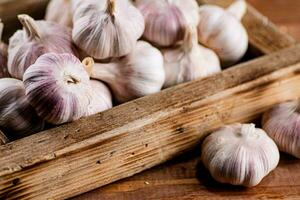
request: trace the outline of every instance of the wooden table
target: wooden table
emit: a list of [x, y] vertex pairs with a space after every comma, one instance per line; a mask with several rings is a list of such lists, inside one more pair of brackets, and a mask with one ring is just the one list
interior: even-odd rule
[[[269, 198], [278, 199], [300, 199], [300, 161], [286, 155], [282, 155], [279, 167], [266, 178], [263, 181], [259, 186], [251, 189], [245, 189], [245, 188], [219, 184], [212, 180], [212, 179], [199, 161], [200, 146], [199, 148], [172, 161], [127, 179], [115, 183], [91, 192], [84, 194], [72, 199], [77, 200], [133, 200], [173, 200], [177, 199], [186, 200], [211, 199], [265, 199]], [[291, 34], [300, 42], [300, 0], [247, 0], [260, 11], [278, 25], [282, 30]]]

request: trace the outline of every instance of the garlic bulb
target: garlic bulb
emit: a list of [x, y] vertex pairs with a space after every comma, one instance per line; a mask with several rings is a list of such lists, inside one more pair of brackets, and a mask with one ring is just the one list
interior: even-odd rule
[[52, 124], [61, 124], [73, 121], [85, 116], [88, 107], [92, 99], [91, 94], [92, 92], [89, 77], [85, 70], [85, 66], [74, 56], [71, 54], [61, 54], [49, 53], [43, 55], [37, 59], [37, 61], [27, 69], [24, 75], [24, 82], [26, 90], [26, 94], [31, 104], [36, 110], [39, 116], [43, 118], [46, 121]]
[[161, 52], [146, 42], [140, 41], [136, 45], [135, 49], [128, 55], [118, 60], [111, 63], [105, 64], [96, 63], [92, 69], [89, 69], [92, 78], [103, 81], [109, 85], [111, 89], [116, 100], [121, 103], [125, 102], [144, 96], [155, 93], [160, 91], [164, 83], [165, 75], [163, 65], [163, 58]]
[[275, 142], [278, 146], [281, 151], [285, 152], [294, 156], [300, 159], [300, 134], [299, 130], [300, 126], [300, 104], [298, 99], [293, 101], [289, 101], [275, 106], [268, 111], [263, 115], [263, 120], [262, 122], [263, 128], [268, 134]]
[[213, 5], [206, 5], [200, 6], [199, 13], [200, 17], [200, 21], [198, 25], [198, 36], [199, 42], [216, 52], [225, 66], [236, 63], [238, 61], [244, 56], [248, 48], [248, 36], [246, 31], [240, 21], [245, 13], [247, 8], [247, 3], [243, 0], [238, 0], [225, 10], [223, 8]]
[[143, 15], [145, 20], [145, 31], [143, 35], [145, 39], [159, 46], [167, 47], [175, 44], [183, 40], [186, 26], [197, 26], [199, 21], [198, 6], [197, 2], [194, 0], [137, 0], [136, 5]]
[[255, 128], [255, 124], [233, 124], [235, 125], [226, 126], [207, 137], [204, 141], [202, 148], [202, 161], [204, 165], [210, 172], [213, 178], [220, 182], [251, 187], [260, 183], [263, 178], [276, 168], [278, 164], [280, 155], [279, 156], [279, 151], [276, 145], [262, 129]]
[[7, 58], [8, 54], [7, 50], [7, 46], [6, 44], [2, 42], [2, 35], [4, 26], [0, 18], [0, 78], [7, 77], [9, 77], [9, 75], [7, 67]]
[[168, 87], [182, 83], [194, 80], [197, 78], [204, 77], [221, 71], [220, 61], [217, 55], [213, 51], [202, 46], [198, 44], [197, 34], [197, 30], [194, 28], [189, 28], [186, 34], [184, 41], [182, 45], [174, 49], [167, 49], [163, 51], [164, 59], [164, 65], [166, 74], [166, 78], [165, 82], [164, 87]]
[[30, 104], [28, 100], [25, 95], [25, 90], [23, 82], [19, 80], [10, 78], [4, 78], [0, 80], [0, 129], [6, 132], [9, 139], [13, 140], [21, 138], [40, 131], [44, 128], [44, 122], [37, 115], [34, 109]]
[[74, 25], [73, 32], [73, 40], [78, 47], [94, 58], [99, 59], [105, 59], [113, 57], [120, 57], [129, 54], [135, 46], [137, 41], [143, 33], [144, 29], [144, 20], [140, 12], [127, 0], [105, 0], [101, 1], [95, 0], [84, 0], [75, 10], [73, 20]]
[[112, 100], [112, 96], [110, 91], [108, 87], [103, 83], [99, 81], [95, 80], [91, 80], [90, 83], [93, 91], [92, 96], [92, 102], [91, 100], [89, 107], [88, 105], [88, 110], [86, 116], [88, 116], [96, 114], [109, 109], [113, 107]]
[[45, 18], [47, 21], [51, 21], [56, 22], [59, 24], [69, 27], [72, 27], [73, 25], [72, 19], [73, 17], [72, 7], [71, 0], [51, 0], [48, 5], [47, 8]]
[[30, 16], [26, 15], [19, 15], [18, 17], [24, 28], [25, 29], [17, 31], [10, 39], [8, 50], [8, 67], [10, 75], [15, 78], [22, 79], [24, 73], [29, 66], [35, 62], [38, 57], [46, 53], [52, 52], [55, 53], [64, 53], [77, 54], [75, 49], [72, 43], [71, 31], [70, 29], [52, 22], [42, 21], [34, 21]]

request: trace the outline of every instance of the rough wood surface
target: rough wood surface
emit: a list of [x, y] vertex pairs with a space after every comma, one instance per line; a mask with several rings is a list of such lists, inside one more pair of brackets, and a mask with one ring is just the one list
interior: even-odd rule
[[251, 121], [268, 108], [276, 103], [290, 99], [300, 97], [300, 52], [300, 45], [229, 69], [220, 74], [178, 86], [144, 98], [122, 105], [103, 113], [32, 136], [0, 147], [0, 197], [8, 199], [41, 199], [70, 197], [130, 176], [164, 162], [183, 152], [192, 148], [209, 132], [226, 123]]

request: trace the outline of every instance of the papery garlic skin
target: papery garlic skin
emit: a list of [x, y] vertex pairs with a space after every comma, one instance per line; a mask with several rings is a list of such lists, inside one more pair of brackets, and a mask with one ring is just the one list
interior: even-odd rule
[[71, 54], [59, 54], [49, 53], [43, 55], [37, 59], [37, 61], [27, 69], [24, 75], [24, 82], [26, 90], [26, 94], [31, 104], [36, 110], [39, 116], [43, 118], [46, 121], [52, 124], [62, 124], [68, 122], [74, 121], [84, 116], [89, 105], [92, 100], [92, 91], [89, 77], [85, 70], [84, 66], [76, 57]]
[[279, 162], [279, 151], [276, 145], [270, 137], [261, 129], [255, 128], [255, 124], [235, 124], [233, 125], [226, 126], [213, 133], [206, 138], [202, 146], [202, 153], [201, 157], [204, 165], [210, 172], [214, 179], [222, 183], [228, 183], [234, 185], [242, 185], [248, 187], [257, 186], [265, 176], [275, 169]]
[[8, 54], [8, 70], [12, 77], [22, 80], [25, 70], [36, 61], [38, 57], [46, 53], [68, 53], [72, 54], [77, 55], [76, 49], [72, 43], [71, 30], [68, 28], [52, 22], [42, 21], [36, 21], [27, 15], [19, 15], [18, 17], [24, 28], [18, 31], [11, 37], [9, 41]]
[[262, 123], [263, 128], [267, 133], [275, 142], [280, 150], [287, 153], [292, 155], [300, 159], [300, 115], [299, 108], [300, 105], [298, 100], [294, 100], [279, 104], [275, 106], [268, 111], [264, 113]]
[[73, 16], [71, 0], [51, 0], [48, 5], [46, 11], [45, 20], [55, 22], [62, 25], [69, 27], [73, 27]]
[[237, 17], [242, 17], [245, 13], [247, 5], [243, 0], [239, 0], [232, 5], [226, 10], [220, 7], [213, 5], [206, 5], [200, 6], [199, 13], [200, 17], [200, 21], [198, 25], [198, 38], [200, 43], [213, 50], [217, 53], [221, 60], [223, 65], [226, 66], [233, 64], [239, 61], [245, 54], [248, 48], [248, 35], [246, 30]]
[[135, 4], [144, 16], [145, 22], [145, 30], [143, 36], [145, 39], [159, 46], [166, 47], [174, 45], [183, 40], [185, 32], [186, 26], [196, 26], [199, 22], [198, 5], [195, 0], [136, 0]]
[[92, 95], [92, 101], [90, 102], [86, 116], [88, 116], [96, 114], [104, 111], [109, 109], [113, 107], [112, 96], [112, 95], [108, 87], [103, 83], [99, 81], [95, 80], [91, 80], [90, 83], [92, 90], [93, 90]]
[[34, 109], [30, 104], [25, 94], [25, 90], [23, 82], [19, 80], [10, 78], [4, 78], [0, 80], [0, 129], [6, 132], [9, 139], [12, 140], [18, 139], [29, 135], [43, 130], [44, 126], [43, 120], [38, 117]]
[[135, 46], [138, 39], [142, 36], [145, 26], [143, 17], [139, 11], [127, 0], [105, 0], [101, 1], [95, 0], [86, 0], [83, 2], [79, 2], [77, 7], [74, 12], [73, 23], [74, 23], [73, 34], [73, 40], [77, 46], [95, 59], [104, 59], [124, 56], [130, 53]]
[[167, 49], [163, 50], [165, 74], [166, 74], [165, 82], [164, 86], [165, 88], [173, 86], [181, 83], [188, 82], [194, 80], [198, 78], [205, 77], [217, 73], [221, 71], [221, 66], [220, 61], [217, 55], [213, 51], [202, 46], [198, 44], [197, 33], [196, 29], [189, 27], [182, 45], [176, 48], [172, 49]]
[[0, 18], [0, 78], [9, 77], [8, 69], [7, 68], [7, 60], [8, 52], [8, 48], [6, 44], [2, 42], [2, 38], [3, 30], [4, 26]]
[[141, 97], [158, 92], [160, 91], [164, 83], [165, 78], [165, 74], [163, 64], [163, 57], [159, 50], [155, 48], [148, 43], [143, 41], [138, 41], [133, 51], [128, 55], [118, 60], [111, 63], [105, 64], [95, 63], [95, 64], [91, 72], [91, 77], [95, 79], [100, 80], [108, 84], [113, 93], [113, 95], [118, 102], [122, 103]]

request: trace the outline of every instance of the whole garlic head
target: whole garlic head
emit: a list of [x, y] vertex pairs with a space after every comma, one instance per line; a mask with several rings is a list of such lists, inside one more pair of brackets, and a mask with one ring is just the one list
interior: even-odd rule
[[93, 91], [92, 96], [92, 102], [91, 100], [89, 107], [88, 105], [88, 110], [86, 116], [88, 116], [96, 114], [104, 111], [109, 109], [113, 107], [112, 96], [112, 95], [108, 87], [103, 83], [99, 81], [95, 80], [90, 80], [90, 83]]
[[51, 0], [48, 5], [46, 11], [45, 19], [48, 21], [52, 21], [57, 23], [68, 27], [72, 27], [73, 25], [73, 21], [72, 23], [73, 17], [72, 6], [71, 1], [73, 0]]
[[85, 70], [85, 66], [72, 54], [61, 54], [49, 53], [43, 55], [37, 59], [37, 61], [27, 69], [24, 75], [24, 82], [26, 90], [26, 94], [31, 104], [36, 110], [39, 116], [41, 117], [46, 121], [52, 124], [61, 124], [77, 120], [85, 115], [92, 99], [92, 89], [91, 89], [89, 76]]
[[165, 77], [164, 69], [163, 64], [163, 59], [162, 55], [159, 50], [155, 48], [148, 43], [143, 41], [138, 41], [133, 51], [128, 55], [122, 58], [111, 63], [106, 64], [96, 63], [93, 68], [88, 70], [91, 74], [91, 77], [95, 79], [100, 80], [108, 84], [111, 89], [116, 100], [121, 103], [125, 102], [144, 96], [155, 93], [160, 91], [164, 83]]
[[145, 30], [143, 35], [145, 39], [159, 46], [167, 47], [168, 46], [174, 45], [184, 39], [185, 30], [186, 26], [197, 26], [199, 21], [198, 6], [197, 2], [194, 0], [137, 0], [135, 4], [144, 16], [145, 22]]
[[294, 156], [300, 159], [300, 111], [300, 107], [299, 100], [294, 100], [283, 103], [277, 105], [272, 108], [263, 115], [263, 120], [262, 122], [263, 128], [268, 134], [275, 142], [278, 146], [281, 151], [285, 152]]
[[73, 34], [73, 40], [78, 47], [94, 58], [99, 59], [106, 59], [108, 58], [125, 56], [131, 52], [135, 46], [138, 39], [142, 36], [145, 26], [143, 17], [139, 11], [127, 0], [104, 0], [100, 1], [96, 0], [86, 0], [78, 4], [78, 5], [74, 12], [73, 23], [74, 23]]
[[247, 6], [246, 2], [243, 0], [239, 0], [234, 3], [226, 10], [220, 7], [213, 5], [206, 5], [200, 6], [199, 13], [200, 17], [200, 21], [198, 25], [198, 38], [200, 43], [213, 50], [217, 53], [221, 60], [224, 66], [228, 66], [237, 62], [244, 56], [248, 48], [248, 35], [246, 30], [240, 21], [242, 17], [246, 12]]
[[39, 56], [49, 52], [58, 53], [68, 53], [77, 55], [75, 48], [72, 43], [71, 30], [68, 28], [52, 22], [43, 21], [36, 21], [27, 15], [19, 15], [18, 17], [20, 21], [23, 26], [23, 30], [18, 31], [10, 38], [8, 50], [8, 69], [11, 76], [15, 78], [22, 79], [23, 75], [27, 68], [35, 62]]
[[2, 42], [2, 38], [3, 30], [4, 26], [0, 18], [0, 78], [7, 77], [9, 77], [9, 75], [7, 67], [7, 59], [8, 53], [7, 46], [6, 44]]
[[176, 48], [172, 49], [167, 49], [163, 50], [165, 71], [166, 75], [164, 87], [168, 87], [176, 85], [184, 82], [188, 82], [194, 80], [198, 78], [207, 76], [221, 71], [220, 61], [217, 55], [213, 51], [202, 46], [198, 44], [197, 31], [195, 28], [188, 28], [182, 45]]
[[18, 139], [43, 130], [44, 126], [44, 122], [37, 115], [34, 109], [30, 104], [25, 94], [25, 90], [23, 82], [19, 80], [10, 78], [4, 78], [0, 80], [0, 129], [6, 132], [8, 138], [12, 140]]
[[255, 128], [255, 124], [233, 124], [235, 125], [226, 126], [207, 137], [204, 141], [202, 148], [202, 153], [201, 157], [204, 165], [210, 172], [214, 179], [222, 183], [227, 183], [235, 185], [242, 185], [248, 187], [254, 186], [260, 183], [263, 178], [276, 168], [278, 164], [280, 155], [279, 156], [279, 151], [276, 145], [270, 137], [261, 129]]

